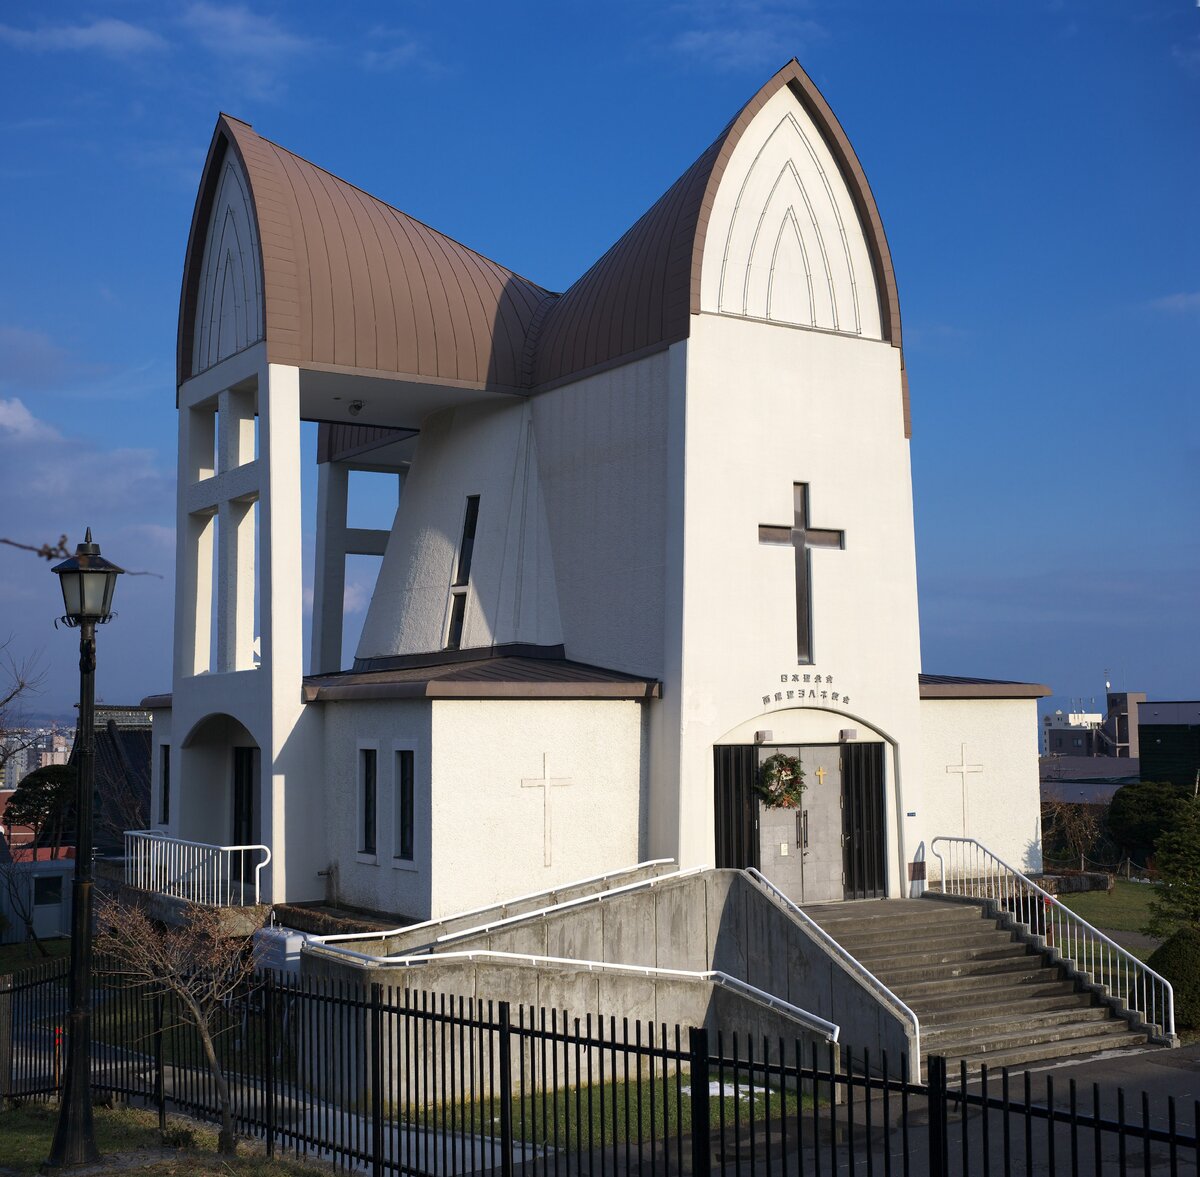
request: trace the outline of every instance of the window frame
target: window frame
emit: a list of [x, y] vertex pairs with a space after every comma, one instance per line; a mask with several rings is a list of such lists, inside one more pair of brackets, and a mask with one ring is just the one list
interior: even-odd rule
[[[355, 767], [357, 804], [356, 809], [355, 844], [357, 862], [374, 865], [378, 860], [379, 832], [379, 801], [378, 742], [361, 742], [357, 745]], [[368, 849], [368, 812], [370, 816], [371, 845]], [[371, 767], [370, 782], [370, 794], [368, 798], [368, 763]]]

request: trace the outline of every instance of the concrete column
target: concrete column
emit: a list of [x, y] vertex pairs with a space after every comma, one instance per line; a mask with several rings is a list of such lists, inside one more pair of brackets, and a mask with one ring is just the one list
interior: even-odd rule
[[335, 672], [341, 669], [342, 639], [344, 611], [346, 541], [349, 469], [345, 464], [331, 461], [318, 465], [317, 525], [312, 626], [311, 657], [311, 673]]

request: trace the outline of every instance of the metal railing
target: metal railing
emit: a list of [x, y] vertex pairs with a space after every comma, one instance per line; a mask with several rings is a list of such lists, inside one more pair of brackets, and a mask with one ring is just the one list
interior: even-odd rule
[[846, 949], [757, 869], [749, 866], [743, 872], [766, 890], [778, 901], [848, 968], [850, 972], [884, 1004], [896, 1010], [911, 1026], [912, 1048], [909, 1059], [915, 1081], [920, 1082], [920, 1024], [917, 1014]]
[[[644, 861], [601, 874], [586, 877], [482, 906], [407, 925], [361, 933], [346, 933], [320, 937], [321, 943], [326, 944], [379, 940], [410, 934], [474, 916], [483, 916], [559, 894], [592, 884], [604, 884], [613, 879], [655, 867], [673, 864], [675, 860], [670, 858], [657, 858]], [[537, 910], [542, 911], [545, 905], [539, 904]]]
[[[938, 836], [931, 841], [931, 853], [939, 860], [942, 894], [995, 902], [1016, 923], [1042, 939], [1047, 949], [1087, 981], [1123, 1003], [1126, 1009], [1139, 1015], [1155, 1035], [1175, 1037], [1173, 989], [1168, 981], [1020, 872], [973, 838]], [[937, 848], [940, 842], [946, 850], [946, 856]]]
[[266, 845], [242, 845], [222, 846], [171, 838], [158, 830], [125, 831], [125, 884], [136, 888], [207, 906], [241, 906], [261, 903], [260, 875], [273, 856]]
[[405, 969], [456, 962], [492, 962], [511, 964], [562, 966], [572, 971], [705, 983], [734, 992], [758, 1005], [783, 1014], [832, 1043], [838, 1043], [841, 1026], [720, 970], [700, 971], [493, 950], [466, 950], [385, 957], [377, 957], [344, 949], [311, 944], [307, 951], [312, 955], [334, 954], [340, 959], [351, 958], [359, 967], [374, 969]]

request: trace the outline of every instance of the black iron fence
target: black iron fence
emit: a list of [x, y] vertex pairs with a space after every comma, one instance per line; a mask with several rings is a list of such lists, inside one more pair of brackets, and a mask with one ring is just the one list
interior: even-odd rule
[[[1053, 1075], [948, 1069], [943, 1058], [928, 1059], [926, 1085], [887, 1077], [908, 1072], [897, 1061], [784, 1042], [614, 1018], [574, 1018], [562, 1013], [417, 992], [264, 978], [231, 1001], [220, 1016], [215, 1043], [238, 1131], [273, 1155], [282, 1151], [319, 1157], [356, 1171], [429, 1177], [490, 1170], [502, 1177], [614, 1177], [623, 1174], [765, 1177], [1015, 1174], [1195, 1174], [1200, 1156], [1196, 1130], [1200, 1103], [1169, 1098], [1159, 1106], [1116, 1089], [1055, 1083]], [[218, 1118], [222, 1101], [199, 1036], [167, 998], [100, 978], [95, 989], [93, 1083], [97, 1093], [208, 1119]], [[65, 962], [0, 980], [0, 1095], [10, 1100], [53, 1097], [57, 1093], [68, 999]]]

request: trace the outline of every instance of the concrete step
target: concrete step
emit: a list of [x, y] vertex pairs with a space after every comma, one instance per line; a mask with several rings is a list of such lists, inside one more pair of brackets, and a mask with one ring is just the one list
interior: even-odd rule
[[1086, 1009], [1068, 1009], [1024, 1016], [1020, 1019], [990, 1018], [971, 1024], [959, 1024], [923, 1030], [921, 1047], [931, 1053], [969, 1053], [964, 1047], [990, 1042], [996, 1043], [1005, 1042], [1014, 1046], [1046, 1041], [1054, 1041], [1103, 1033], [1123, 1032], [1128, 1028], [1125, 1022], [1113, 1019], [1110, 1011], [1103, 1007], [1091, 1007]]
[[[1058, 996], [1048, 995], [1031, 999], [994, 1000], [987, 1003], [987, 1009], [996, 1011], [996, 1016], [1005, 1020], [1021, 1019], [1042, 1014], [1087, 1012], [1099, 1007], [1092, 1006], [1090, 995], [1071, 990]], [[911, 1006], [919, 1017], [923, 1032], [952, 1026], [980, 1024], [981, 1005], [977, 1002]]]
[[998, 960], [1024, 958], [1031, 955], [1025, 945], [1008, 940], [1001, 943], [983, 942], [978, 944], [958, 945], [949, 944], [939, 947], [934, 947], [923, 944], [905, 951], [896, 950], [885, 953], [855, 953], [858, 959], [872, 972], [879, 975], [894, 968], [909, 968], [925, 964], [953, 965], [973, 961]]
[[893, 965], [874, 972], [878, 979], [903, 998], [903, 991], [909, 983], [928, 981], [944, 981], [976, 976], [992, 977], [1005, 976], [1032, 979], [1044, 970], [1044, 966], [1040, 956], [1030, 953], [1017, 956], [1006, 956], [999, 959], [967, 960], [950, 963], [931, 962], [909, 966]]
[[846, 949], [861, 957], [890, 954], [918, 946], [926, 950], [936, 950], [951, 946], [968, 946], [994, 944], [1009, 944], [1018, 942], [1013, 933], [997, 928], [993, 923], [982, 923], [947, 929], [937, 926], [910, 934], [909, 929], [881, 928], [864, 931], [849, 931], [835, 938]]
[[1053, 967], [1043, 967], [1030, 974], [1019, 973], [1011, 974], [1002, 973], [972, 978], [954, 978], [942, 976], [901, 986], [903, 993], [895, 989], [898, 996], [918, 1012], [924, 1009], [970, 1006], [977, 1010], [987, 1002], [1015, 999], [1027, 1000], [1043, 996], [1056, 996], [1076, 993], [1074, 984], [1064, 978], [1060, 969]]
[[990, 1071], [1006, 1068], [1025, 1067], [1032, 1063], [1071, 1058], [1121, 1049], [1148, 1048], [1146, 1035], [1133, 1032], [1104, 1034], [1014, 1047], [998, 1043], [991, 1049], [972, 1047], [969, 1056], [947, 1055], [949, 1074], [955, 1077], [959, 1072], [960, 1058], [966, 1057], [968, 1073], [978, 1073], [981, 1064], [986, 1064]]
[[890, 929], [894, 935], [896, 929], [945, 928], [952, 926], [979, 924], [983, 921], [983, 908], [973, 904], [945, 903], [917, 900], [885, 900], [856, 904], [823, 905], [804, 908], [806, 914], [836, 938], [839, 933], [849, 934], [856, 929], [865, 933], [876, 928]]

